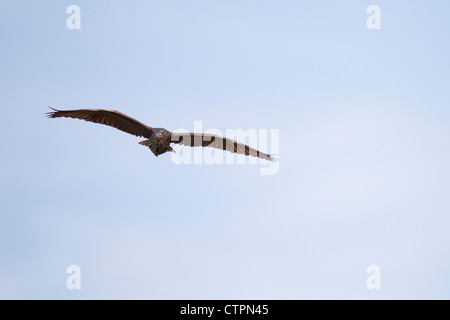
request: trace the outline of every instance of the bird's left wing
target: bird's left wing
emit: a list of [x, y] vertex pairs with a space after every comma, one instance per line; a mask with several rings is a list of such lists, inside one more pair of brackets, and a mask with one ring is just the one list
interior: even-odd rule
[[107, 125], [136, 136], [141, 137], [150, 138], [154, 133], [154, 129], [126, 115], [114, 110], [90, 109], [66, 110], [58, 110], [51, 108], [54, 112], [48, 112], [47, 115], [50, 118], [66, 117], [85, 120], [86, 121]]
[[248, 155], [271, 161], [276, 161], [277, 159], [270, 155], [259, 151], [250, 147], [249, 146], [230, 139], [215, 135], [199, 133], [172, 133], [171, 142], [187, 146], [194, 147], [200, 146], [203, 147], [211, 147], [227, 151], [234, 153]]

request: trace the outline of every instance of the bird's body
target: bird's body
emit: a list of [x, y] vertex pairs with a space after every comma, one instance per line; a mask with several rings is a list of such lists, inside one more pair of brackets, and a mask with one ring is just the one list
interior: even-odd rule
[[158, 156], [166, 152], [173, 151], [172, 147], [170, 147], [171, 140], [171, 136], [172, 136], [171, 132], [165, 129], [161, 128], [155, 128], [155, 134], [151, 136], [152, 137], [147, 140], [145, 140], [138, 143], [149, 147], [151, 151], [156, 155], [154, 156]]
[[138, 143], [146, 146], [157, 156], [167, 152], [174, 152], [169, 143], [174, 143], [192, 147], [211, 147], [235, 153], [248, 155], [271, 161], [277, 160], [273, 156], [259, 151], [248, 146], [233, 140], [214, 135], [198, 133], [173, 133], [163, 128], [152, 128], [136, 120], [117, 111], [112, 110], [92, 109], [64, 110], [57, 110], [52, 108], [53, 112], [46, 113], [49, 118], [67, 117], [85, 120], [86, 121], [107, 125], [136, 136], [145, 138], [147, 139]]

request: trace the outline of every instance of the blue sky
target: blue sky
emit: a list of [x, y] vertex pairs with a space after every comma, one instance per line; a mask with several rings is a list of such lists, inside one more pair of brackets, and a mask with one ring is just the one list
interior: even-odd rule
[[[449, 258], [450, 104], [450, 40], [449, 3], [445, 1], [251, 1], [89, 1], [65, 2], [1, 1], [0, 6], [0, 104], [4, 121], [0, 129], [0, 298], [15, 299], [280, 299], [415, 299], [450, 298]], [[279, 173], [268, 176], [260, 175], [262, 163], [255, 165], [175, 165], [168, 154], [156, 158], [149, 150], [137, 144], [140, 139], [111, 128], [70, 119], [47, 120], [48, 105], [59, 108], [101, 108], [118, 110], [154, 127], [193, 129], [194, 121], [201, 120], [204, 129], [279, 129]], [[66, 29], [66, 8], [73, 3], [81, 8], [81, 30]], [[81, 271], [81, 290], [70, 290], [66, 286], [66, 267], [77, 264]], [[381, 30], [369, 30], [366, 25], [368, 5], [381, 7]], [[381, 289], [368, 290], [366, 268], [371, 265], [380, 266]]]

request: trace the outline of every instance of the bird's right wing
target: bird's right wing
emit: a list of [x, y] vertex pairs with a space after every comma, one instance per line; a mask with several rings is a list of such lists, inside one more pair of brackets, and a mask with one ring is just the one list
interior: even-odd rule
[[50, 118], [66, 117], [85, 120], [91, 122], [107, 125], [136, 136], [141, 137], [149, 138], [155, 133], [154, 129], [126, 115], [114, 110], [90, 109], [66, 110], [58, 110], [51, 108], [54, 112], [48, 112], [47, 115]]

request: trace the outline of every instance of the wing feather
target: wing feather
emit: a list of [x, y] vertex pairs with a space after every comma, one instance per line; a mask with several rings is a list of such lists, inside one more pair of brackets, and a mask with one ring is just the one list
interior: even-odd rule
[[106, 125], [139, 137], [150, 138], [154, 133], [154, 129], [126, 115], [114, 110], [90, 109], [66, 110], [59, 110], [51, 108], [54, 111], [46, 113], [49, 118], [68, 117]]

